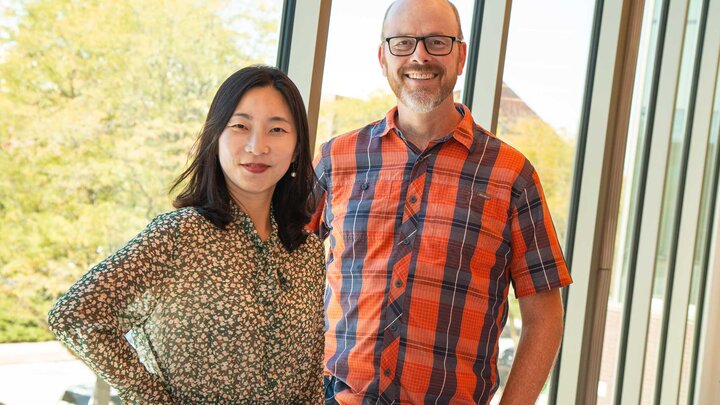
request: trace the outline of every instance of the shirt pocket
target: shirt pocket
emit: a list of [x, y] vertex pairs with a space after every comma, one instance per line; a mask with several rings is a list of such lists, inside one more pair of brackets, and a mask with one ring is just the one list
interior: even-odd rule
[[334, 227], [340, 224], [345, 238], [349, 234], [360, 234], [367, 235], [369, 231], [374, 235], [393, 233], [396, 221], [402, 213], [399, 203], [401, 173], [396, 174], [392, 173], [359, 173], [348, 179], [337, 179], [332, 186], [332, 222]]
[[436, 187], [435, 195], [428, 199], [424, 221], [424, 232], [438, 238], [449, 238], [457, 242], [466, 241], [476, 241], [478, 245], [487, 242], [509, 242], [509, 235], [504, 235], [506, 225], [509, 219], [509, 193], [499, 187], [492, 184], [486, 185], [481, 183], [469, 184], [449, 184]]
[[474, 187], [460, 187], [459, 206], [465, 207], [469, 210], [468, 214], [469, 222], [479, 226], [479, 241], [483, 241], [486, 237], [495, 242], [509, 244], [509, 234], [505, 234], [510, 217], [510, 191], [491, 183], [484, 187], [477, 185]]

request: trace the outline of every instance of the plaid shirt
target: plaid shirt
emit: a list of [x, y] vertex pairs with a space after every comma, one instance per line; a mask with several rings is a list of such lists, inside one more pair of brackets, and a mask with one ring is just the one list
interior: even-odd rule
[[498, 339], [507, 318], [509, 286], [511, 282], [518, 297], [565, 286], [571, 282], [538, 178], [530, 162], [520, 153], [474, 123], [468, 108], [457, 104], [463, 118], [450, 135], [433, 142], [422, 152], [404, 138], [396, 124], [396, 107], [382, 120], [324, 143], [315, 164], [321, 203], [309, 227], [323, 237], [330, 236], [330, 249], [327, 263], [325, 374], [335, 376], [335, 398], [340, 404], [379, 403], [487, 403], [499, 386], [497, 367]]

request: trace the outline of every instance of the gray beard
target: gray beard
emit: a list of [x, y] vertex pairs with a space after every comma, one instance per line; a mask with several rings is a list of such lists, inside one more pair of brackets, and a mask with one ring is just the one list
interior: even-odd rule
[[420, 92], [410, 93], [406, 91], [402, 91], [399, 98], [405, 106], [415, 113], [427, 113], [438, 107], [445, 98], [438, 95], [427, 92]]

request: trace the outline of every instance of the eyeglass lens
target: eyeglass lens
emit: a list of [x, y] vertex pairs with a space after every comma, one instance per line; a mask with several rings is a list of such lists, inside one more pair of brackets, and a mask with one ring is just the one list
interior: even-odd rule
[[425, 47], [428, 53], [438, 56], [442, 55], [446, 55], [451, 52], [454, 40], [452, 37], [442, 36], [431, 36], [423, 38], [419, 38], [407, 36], [388, 38], [389, 47], [392, 54], [398, 56], [406, 56], [414, 53], [419, 39], [423, 39]]

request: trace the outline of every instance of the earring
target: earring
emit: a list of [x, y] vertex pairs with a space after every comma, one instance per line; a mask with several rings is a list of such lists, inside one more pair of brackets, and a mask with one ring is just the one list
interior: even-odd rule
[[292, 164], [292, 170], [290, 174], [291, 177], [294, 178], [296, 177], [296, 166], [297, 166], [296, 162], [293, 161]]

